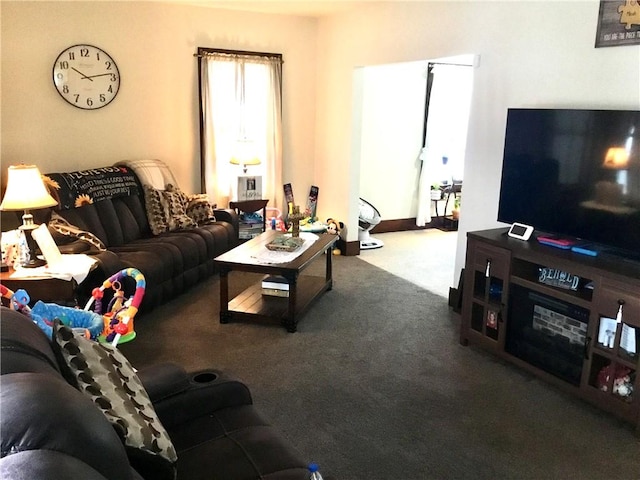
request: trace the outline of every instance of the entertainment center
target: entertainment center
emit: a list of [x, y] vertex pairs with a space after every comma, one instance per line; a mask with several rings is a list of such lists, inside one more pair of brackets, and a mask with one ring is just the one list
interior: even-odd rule
[[467, 233], [466, 263], [464, 273], [462, 315], [460, 341], [462, 345], [475, 344], [635, 425], [636, 433], [640, 436], [640, 379], [637, 374], [640, 368], [640, 264], [625, 259], [606, 256], [593, 257], [541, 244], [534, 239], [524, 241], [508, 237], [506, 228]]
[[513, 225], [508, 228], [467, 233], [466, 261], [462, 289], [462, 319], [460, 341], [463, 345], [476, 344], [632, 423], [640, 435], [640, 275], [640, 110], [602, 110], [514, 108], [508, 110], [497, 221]]

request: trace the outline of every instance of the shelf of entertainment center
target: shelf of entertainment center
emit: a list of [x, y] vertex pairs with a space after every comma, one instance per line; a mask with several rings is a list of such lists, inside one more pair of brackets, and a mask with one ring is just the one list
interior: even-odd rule
[[506, 236], [507, 228], [467, 233], [467, 256], [464, 274], [460, 341], [463, 345], [475, 344], [633, 424], [640, 437], [640, 356], [640, 265], [617, 258], [596, 258], [540, 244], [536, 240], [522, 241]]
[[577, 291], [566, 290], [541, 284], [537, 282], [513, 276], [510, 276], [510, 283], [514, 285], [519, 285], [533, 291], [565, 301], [587, 309], [591, 308], [592, 291], [588, 289]]

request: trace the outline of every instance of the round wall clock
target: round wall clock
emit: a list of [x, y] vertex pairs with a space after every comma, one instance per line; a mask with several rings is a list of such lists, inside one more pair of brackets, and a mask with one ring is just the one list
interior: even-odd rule
[[53, 82], [58, 92], [64, 100], [75, 107], [87, 110], [93, 110], [101, 108], [113, 101], [118, 92], [120, 84], [120, 76], [118, 68], [112, 57], [103, 50], [94, 46], [81, 44], [72, 46], [62, 51], [58, 56], [53, 66]]

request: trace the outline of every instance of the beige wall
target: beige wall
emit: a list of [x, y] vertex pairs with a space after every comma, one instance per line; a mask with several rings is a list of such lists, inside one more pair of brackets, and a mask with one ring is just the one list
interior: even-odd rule
[[[118, 160], [136, 158], [160, 158], [171, 165], [182, 188], [194, 192], [200, 188], [197, 62], [193, 56], [198, 46], [282, 53], [284, 60], [284, 180], [298, 186], [299, 195], [313, 183], [312, 174], [315, 120], [316, 20], [310, 18], [246, 13], [156, 2], [3, 2], [1, 6], [2, 48], [1, 70], [2, 144], [2, 173], [9, 165], [22, 162], [38, 164], [42, 171], [66, 171], [108, 165]], [[94, 44], [106, 50], [117, 61], [122, 78], [120, 91], [113, 103], [100, 110], [86, 111], [75, 108], [63, 101], [54, 88], [51, 76], [53, 61], [64, 48], [79, 43]]]
[[[320, 185], [335, 185], [335, 191], [328, 196], [335, 204], [328, 206], [344, 215], [349, 225], [357, 225], [357, 204], [359, 181], [358, 148], [352, 155], [351, 132], [358, 115], [352, 116], [351, 107], [354, 97], [352, 89], [354, 70], [361, 66], [438, 58], [463, 54], [480, 54], [480, 64], [474, 73], [474, 85], [465, 166], [463, 202], [454, 285], [464, 260], [465, 231], [498, 227], [497, 212], [506, 112], [511, 107], [640, 108], [640, 46], [632, 46], [594, 49], [599, 1], [469, 1], [381, 2], [348, 14], [322, 19], [319, 24], [319, 54], [317, 148], [318, 181]], [[329, 175], [347, 168], [351, 174], [329, 183]], [[357, 229], [350, 228], [350, 239], [357, 237]]]
[[[320, 185], [319, 215], [336, 217], [349, 224], [349, 240], [356, 240], [360, 163], [352, 132], [359, 115], [352, 110], [358, 94], [354, 89], [354, 77], [358, 67], [469, 54], [481, 55], [475, 78], [465, 172], [464, 202], [455, 278], [464, 260], [465, 231], [495, 227], [507, 107], [640, 108], [640, 46], [594, 49], [599, 0], [491, 1], [448, 1], [374, 2], [358, 10], [315, 20], [303, 17], [255, 14], [152, 2], [2, 2], [1, 108], [2, 167], [22, 161], [38, 163], [45, 171], [95, 167], [125, 158], [160, 157], [174, 167], [181, 186], [195, 190], [199, 186], [197, 90], [196, 67], [192, 55], [198, 46], [282, 52], [285, 60], [284, 71], [284, 181], [291, 181], [300, 200], [310, 184]], [[57, 54], [72, 43], [94, 43], [110, 52], [119, 62], [123, 85], [116, 101], [101, 111], [86, 112], [69, 107], [56, 93], [51, 82], [51, 65]]]

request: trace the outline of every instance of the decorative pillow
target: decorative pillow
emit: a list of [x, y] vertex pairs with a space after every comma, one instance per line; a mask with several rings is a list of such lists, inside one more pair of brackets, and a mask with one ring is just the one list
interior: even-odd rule
[[191, 228], [197, 226], [196, 222], [186, 214], [185, 205], [183, 201], [186, 200], [186, 196], [177, 188], [168, 183], [165, 191], [161, 192], [163, 199], [168, 208], [168, 212], [167, 223], [169, 231]]
[[70, 223], [56, 212], [52, 212], [51, 218], [48, 223], [48, 228], [54, 232], [65, 236], [74, 238], [86, 243], [94, 250], [100, 252], [106, 251], [106, 248], [104, 244], [97, 236], [90, 232], [81, 229]]
[[209, 200], [208, 195], [204, 194], [196, 194], [192, 195], [189, 195], [186, 206], [186, 213], [191, 218], [199, 225], [201, 224], [215, 221], [215, 217], [213, 211], [213, 207]]
[[155, 235], [168, 231], [167, 218], [168, 214], [163, 200], [161, 191], [156, 189], [150, 185], [144, 184], [145, 206], [148, 220], [152, 234]]
[[127, 359], [114, 347], [89, 340], [56, 321], [53, 328], [52, 343], [62, 371], [68, 381], [94, 401], [121, 436], [133, 467], [146, 478], [175, 480], [177, 455], [174, 446], [159, 419], [144, 387]]

